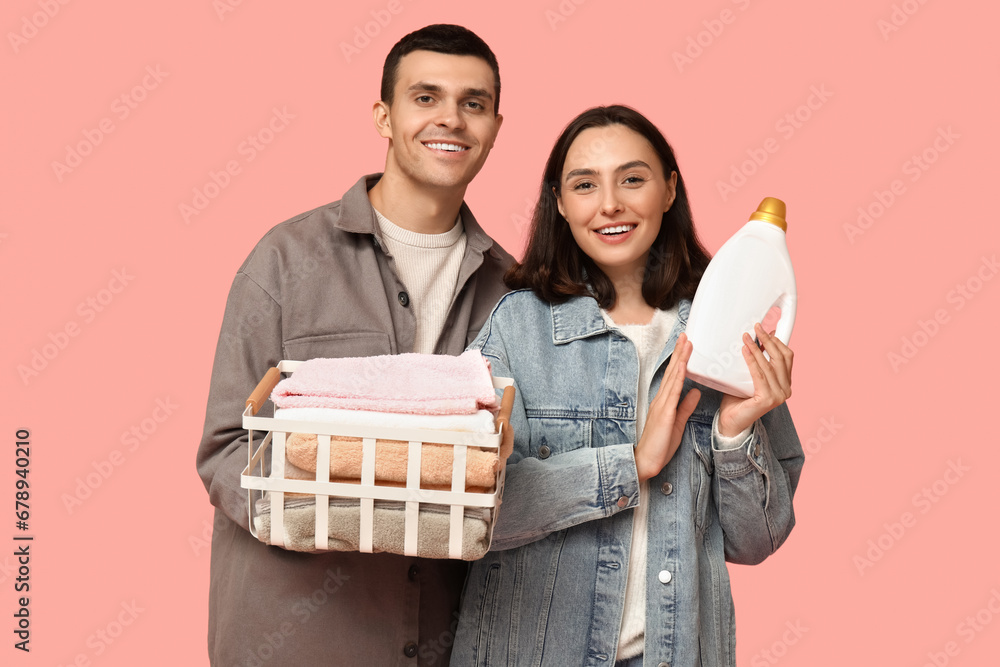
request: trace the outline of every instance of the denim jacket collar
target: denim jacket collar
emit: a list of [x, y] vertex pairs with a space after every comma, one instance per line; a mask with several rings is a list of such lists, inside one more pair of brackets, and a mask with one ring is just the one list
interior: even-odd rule
[[[552, 323], [553, 343], [557, 345], [568, 343], [572, 341], [608, 332], [611, 330], [602, 316], [596, 300], [588, 296], [575, 296], [560, 304], [550, 304]], [[688, 299], [682, 299], [678, 305], [678, 321], [670, 337], [671, 343], [686, 326], [691, 303]], [[672, 350], [672, 344], [667, 347]]]

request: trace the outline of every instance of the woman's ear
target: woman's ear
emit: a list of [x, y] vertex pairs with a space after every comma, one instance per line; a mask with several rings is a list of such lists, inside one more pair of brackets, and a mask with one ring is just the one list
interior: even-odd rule
[[565, 218], [565, 214], [562, 200], [556, 187], [557, 186], [552, 186], [551, 189], [556, 201], [559, 214]]
[[678, 175], [676, 171], [672, 171], [666, 182], [667, 187], [664, 212], [668, 212], [676, 197], [676, 184]]

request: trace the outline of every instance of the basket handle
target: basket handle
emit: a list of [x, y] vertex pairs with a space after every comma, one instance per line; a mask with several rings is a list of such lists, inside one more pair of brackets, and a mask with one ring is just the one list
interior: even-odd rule
[[250, 406], [253, 415], [256, 415], [261, 408], [280, 379], [280, 373], [277, 367], [271, 367], [266, 373], [246, 401], [246, 406]]
[[512, 385], [504, 388], [501, 400], [501, 405], [499, 413], [496, 419], [496, 426], [498, 430], [502, 430], [502, 439], [498, 454], [501, 461], [505, 461], [512, 452], [514, 435], [510, 423], [510, 419], [515, 396], [515, 387]]

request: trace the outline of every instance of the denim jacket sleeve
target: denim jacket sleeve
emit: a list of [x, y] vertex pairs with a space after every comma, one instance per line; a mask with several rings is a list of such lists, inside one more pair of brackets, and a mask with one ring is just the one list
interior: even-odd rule
[[[607, 517], [638, 505], [639, 485], [632, 444], [628, 443], [601, 447], [583, 447], [542, 459], [529, 455], [529, 426], [521, 392], [516, 390], [511, 420], [514, 433], [514, 449], [506, 464], [504, 492], [494, 529], [491, 550], [495, 551], [515, 548], [541, 539], [552, 533], [586, 522]], [[501, 327], [492, 315], [470, 348], [479, 348], [490, 363], [494, 376], [513, 377], [517, 389], [517, 379], [511, 369]]]
[[714, 463], [713, 488], [719, 518], [725, 538], [725, 553], [727, 561], [743, 564], [758, 564], [774, 552], [785, 540], [795, 523], [792, 501], [804, 461], [804, 455], [787, 407], [783, 404], [770, 411], [754, 424], [748, 438], [737, 448], [720, 450], [717, 440], [713, 442], [712, 454]]

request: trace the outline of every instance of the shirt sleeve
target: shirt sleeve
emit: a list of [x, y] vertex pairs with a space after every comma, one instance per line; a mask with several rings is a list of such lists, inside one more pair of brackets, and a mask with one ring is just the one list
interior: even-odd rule
[[636, 506], [639, 500], [639, 484], [632, 443], [593, 448], [585, 447], [539, 459], [529, 455], [529, 429], [521, 392], [517, 391], [518, 383], [510, 369], [501, 325], [492, 317], [470, 348], [479, 348], [490, 361], [493, 375], [513, 377], [515, 384], [515, 399], [511, 417], [514, 439], [513, 451], [506, 464], [504, 493], [494, 527], [491, 551], [510, 549], [539, 540], [550, 534], [585, 522], [603, 518]]
[[272, 297], [248, 276], [241, 272], [235, 278], [228, 297], [214, 361], [203, 435], [197, 454], [197, 469], [209, 494], [212, 504], [222, 509], [229, 518], [249, 531], [248, 492], [240, 486], [240, 476], [248, 461], [248, 434], [241, 424], [246, 400], [268, 369], [280, 361], [282, 352], [281, 309]]
[[719, 449], [713, 435], [713, 459], [714, 463], [713, 490], [725, 539], [726, 560], [743, 564], [755, 564], [761, 562], [780, 547], [794, 526], [793, 497], [804, 461], [804, 455], [787, 407], [783, 403], [766, 414], [751, 427], [749, 436], [735, 448]]

